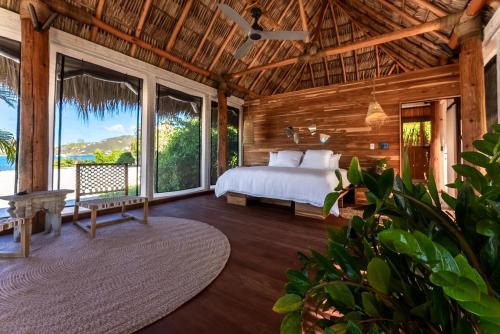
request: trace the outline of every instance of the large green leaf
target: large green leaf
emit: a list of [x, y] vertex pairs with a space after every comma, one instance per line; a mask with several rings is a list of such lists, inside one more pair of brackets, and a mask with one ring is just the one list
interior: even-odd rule
[[462, 152], [461, 155], [464, 160], [481, 167], [486, 168], [490, 165], [490, 161], [489, 157], [485, 155], [478, 152]]
[[480, 294], [480, 301], [464, 301], [459, 303], [463, 308], [476, 315], [481, 317], [485, 317], [494, 322], [500, 325], [500, 302], [494, 297], [484, 294]]
[[385, 199], [392, 191], [394, 183], [394, 170], [392, 169], [386, 169], [381, 175], [378, 181], [378, 183], [382, 193], [381, 194]]
[[429, 168], [428, 186], [429, 192], [434, 202], [434, 205], [441, 209], [441, 205], [438, 191], [432, 168]]
[[337, 201], [340, 196], [340, 192], [332, 192], [334, 193], [329, 193], [324, 200], [323, 211], [324, 216], [328, 216], [330, 214], [331, 210]]
[[458, 301], [479, 301], [481, 292], [479, 286], [475, 282], [456, 273], [447, 271], [439, 271], [433, 273], [430, 277], [430, 281], [434, 284], [442, 287], [445, 293], [452, 298]]
[[303, 305], [303, 299], [301, 296], [293, 294], [286, 294], [278, 299], [274, 305], [273, 307], [273, 311], [277, 313], [287, 313], [301, 309]]
[[377, 303], [375, 298], [371, 293], [367, 292], [362, 292], [361, 296], [362, 298], [362, 305], [364, 310], [366, 314], [372, 317], [376, 317], [380, 316]]
[[362, 330], [357, 324], [352, 321], [348, 321], [347, 326], [347, 334], [363, 334]]
[[302, 296], [300, 297], [305, 297], [306, 292], [311, 288], [311, 284], [307, 278], [301, 271], [289, 269], [286, 274], [289, 282], [287, 283], [286, 288], [287, 293], [296, 294]]
[[388, 264], [383, 260], [379, 258], [373, 258], [368, 265], [367, 272], [367, 276], [369, 284], [376, 290], [386, 294], [390, 291], [391, 278], [391, 270]]
[[472, 268], [465, 257], [461, 253], [454, 258], [457, 264], [460, 271], [460, 275], [471, 280], [478, 286], [479, 290], [483, 293], [488, 293], [488, 289], [486, 284], [484, 280], [481, 276], [476, 269]]
[[329, 247], [331, 253], [336, 262], [345, 272], [348, 277], [356, 281], [361, 281], [361, 276], [356, 264], [352, 257], [347, 253], [343, 245], [339, 244], [335, 242], [330, 242]]
[[355, 300], [353, 295], [350, 289], [345, 283], [339, 282], [334, 282], [327, 285], [326, 288], [327, 291], [334, 301], [339, 302], [349, 308], [354, 308], [355, 304]]
[[357, 157], [353, 157], [352, 159], [349, 167], [347, 176], [350, 183], [355, 186], [361, 184], [363, 180], [361, 167], [360, 166], [359, 161]]
[[495, 155], [494, 154], [495, 144], [493, 144], [487, 141], [483, 140], [477, 140], [473, 142], [473, 146], [478, 150], [483, 153], [489, 156]]
[[283, 319], [281, 323], [280, 332], [282, 334], [302, 334], [301, 315], [299, 311], [295, 311], [295, 312], [288, 313]]
[[344, 189], [343, 182], [343, 178], [339, 169], [336, 169], [335, 172], [335, 174], [338, 180], [338, 184], [336, 188], [335, 187], [335, 191], [340, 191]]

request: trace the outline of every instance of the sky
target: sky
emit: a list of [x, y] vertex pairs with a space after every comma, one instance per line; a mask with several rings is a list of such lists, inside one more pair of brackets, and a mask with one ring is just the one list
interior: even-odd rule
[[[76, 110], [72, 107], [66, 104], [63, 108], [62, 127], [62, 144], [76, 143], [80, 141], [91, 142], [97, 142], [109, 138], [125, 135], [135, 135], [136, 131], [137, 119], [136, 111], [132, 112], [125, 111], [111, 116], [107, 115], [102, 120], [93, 116], [89, 117], [88, 122], [79, 118]], [[8, 131], [15, 134], [17, 130], [17, 110], [10, 107], [4, 102], [0, 100], [0, 129]]]

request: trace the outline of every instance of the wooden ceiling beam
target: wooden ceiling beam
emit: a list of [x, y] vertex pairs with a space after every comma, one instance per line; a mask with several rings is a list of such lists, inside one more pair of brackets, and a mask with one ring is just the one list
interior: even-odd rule
[[[304, 63], [301, 67], [299, 71], [296, 72], [296, 73], [288, 84], [284, 89], [283, 92], [286, 92], [290, 87], [293, 83], [297, 83], [297, 79], [301, 77], [304, 71], [307, 64], [308, 63]], [[273, 96], [275, 93], [276, 92], [273, 92]], [[279, 88], [281, 87], [276, 87]]]
[[83, 24], [96, 27], [112, 35], [129, 43], [133, 43], [140, 47], [150, 51], [161, 57], [164, 57], [182, 67], [186, 68], [211, 80], [218, 82], [226, 82], [228, 87], [233, 90], [238, 91], [255, 98], [259, 95], [246, 88], [227, 81], [222, 76], [197, 66], [163, 49], [157, 47], [141, 39], [120, 30], [95, 17], [90, 13], [81, 7], [73, 5], [62, 0], [41, 0], [54, 12], [72, 19]]
[[[305, 10], [304, 1], [305, 0], [297, 0], [299, 8], [301, 22], [302, 24], [303, 31], [308, 32], [309, 32], [308, 25], [307, 15]], [[306, 43], [309, 43], [310, 39], [310, 37], [309, 35], [306, 39]]]
[[[366, 35], [372, 37], [376, 36], [373, 32], [381, 34], [388, 32], [386, 31], [388, 30], [375, 27], [371, 24], [365, 23], [371, 21], [371, 19], [363, 13], [359, 12], [355, 9], [345, 5], [339, 1], [335, 1], [336, 5], [342, 10], [344, 14], [350, 17], [353, 22], [364, 31]], [[422, 68], [426, 68], [431, 66], [424, 61], [418, 56], [407, 50], [403, 48], [394, 41], [385, 45], [381, 45], [381, 48], [388, 54], [392, 53], [389, 49], [395, 49], [399, 54], [404, 55], [405, 58], [395, 57], [400, 62], [405, 62], [409, 68], [416, 66]], [[410, 59], [415, 64], [407, 63]]]
[[[217, 9], [211, 20], [201, 40], [198, 44], [198, 46], [195, 52], [190, 61], [190, 62], [194, 64], [200, 53], [204, 45], [207, 40], [209, 35], [212, 30], [215, 23], [219, 17], [221, 12]], [[185, 76], [188, 72], [188, 71], [187, 69], [184, 74]]]
[[[292, 65], [282, 77], [278, 84], [277, 84], [275, 88], [271, 94], [274, 94], [279, 87], [281, 87], [281, 86], [285, 80], [295, 67], [295, 65]], [[269, 79], [261, 92], [261, 94], [262, 94], [272, 81], [273, 78], [279, 73], [280, 73], [280, 69], [276, 69], [273, 74], [270, 80]]]
[[[465, 11], [457, 24], [470, 20], [479, 15], [483, 7], [487, 5], [488, 0], [471, 0], [465, 10]], [[458, 39], [457, 35], [454, 30], [448, 44], [451, 49], [455, 49], [458, 48]], [[456, 26], [452, 29], [455, 30]]]
[[[249, 90], [250, 89], [253, 90], [257, 84], [258, 82], [266, 72], [267, 71], [261, 71], [263, 72], [259, 72], [258, 76], [256, 77], [250, 86]], [[281, 47], [283, 45], [287, 42], [286, 41], [282, 41], [280, 46], [277, 48], [276, 49], [269, 60], [270, 61], [274, 61], [278, 55]], [[239, 80], [238, 83], [240, 83]]]
[[[384, 53], [396, 62], [400, 64], [401, 67], [405, 69], [405, 71], [411, 71], [419, 67], [409, 62], [405, 59], [401, 59], [393, 50], [392, 52], [391, 46], [394, 46], [397, 50], [398, 48], [402, 51], [407, 52], [394, 43], [388, 43], [388, 45], [380, 45], [380, 49], [384, 51]], [[372, 29], [363, 24], [359, 18], [353, 16], [354, 11], [348, 11], [337, 3], [341, 11], [362, 31], [365, 35], [369, 37], [373, 37]], [[405, 64], [404, 66], [403, 61]]]
[[[356, 50], [353, 50], [354, 62], [355, 72], [356, 76], [356, 80], [358, 81], [360, 80], [358, 64], [358, 59]], [[352, 21], [351, 21], [350, 27], [351, 25], [351, 42], [353, 43], [355, 42], [354, 31], [354, 25]]]
[[[379, 3], [399, 15], [411, 24], [414, 25], [424, 23], [412, 16], [402, 9], [401, 9], [390, 2], [386, 0], [378, 0]], [[437, 32], [431, 32], [430, 34], [432, 35], [444, 43], [448, 43], [449, 42], [449, 38], [445, 35], [443, 33]], [[431, 43], [433, 47], [439, 47], [430, 41], [428, 42]], [[426, 46], [432, 47], [427, 43], [426, 41]], [[428, 41], [427, 39], [424, 40]]]
[[[140, 38], [142, 33], [143, 28], [152, 6], [152, 0], [145, 0], [143, 4], [138, 22], [135, 31], [134, 36], [138, 38]], [[130, 56], [135, 57], [137, 50], [137, 46], [136, 44], [132, 44], [130, 51]]]
[[419, 6], [420, 7], [428, 10], [434, 14], [435, 15], [439, 17], [447, 16], [448, 14], [449, 13], [445, 11], [439, 7], [431, 3], [427, 0], [410, 0]]
[[380, 76], [380, 63], [379, 50], [379, 46], [375, 46], [376, 63], [376, 78], [379, 78]]
[[[101, 19], [104, 10], [105, 0], [99, 0], [96, 6], [95, 15], [96, 18]], [[97, 38], [98, 28], [94, 26], [91, 29], [90, 36], [90, 40], [93, 42], [95, 42]]]
[[[254, 66], [264, 51], [271, 41], [269, 40], [265, 40], [262, 44], [258, 51], [251, 61], [247, 68]], [[293, 4], [293, 1], [290, 1], [287, 6], [278, 19], [277, 23], [280, 27], [277, 29], [281, 29], [281, 23], [282, 21], [289, 12], [290, 8]], [[279, 45], [278, 50], [283, 46], [285, 45], [286, 41], [281, 41], [280, 46]], [[238, 84], [240, 84], [243, 78], [243, 77], [239, 79]], [[273, 0], [268, 3], [273, 4]], [[303, 51], [303, 47], [298, 51]]]
[[309, 61], [308, 65], [310, 73], [311, 79], [311, 80], [313, 87], [316, 87], [315, 79], [314, 74], [313, 67], [312, 69], [312, 65]]
[[[339, 46], [341, 45], [338, 25], [336, 15], [332, 1], [329, 0], [329, 5], [334, 24], [335, 32], [336, 33], [337, 45]], [[345, 62], [342, 54], [337, 55], [340, 59], [342, 70], [344, 83], [348, 82], [347, 81], [347, 75], [345, 66]]]
[[456, 24], [461, 17], [462, 13], [451, 14], [451, 15], [418, 25], [377, 36], [338, 47], [333, 47], [318, 51], [315, 55], [312, 56], [308, 55], [299, 57], [293, 57], [276, 62], [247, 69], [243, 71], [230, 74], [233, 79], [249, 73], [252, 73], [297, 63], [301, 61], [307, 61], [313, 59], [318, 59], [322, 57], [326, 57], [348, 52], [359, 49], [373, 47], [373, 46], [395, 41], [441, 29], [443, 29]]
[[[318, 9], [312, 14], [311, 19], [316, 16], [319, 11], [319, 9]], [[258, 81], [259, 80], [263, 77], [262, 75], [267, 71], [263, 71], [259, 74], [263, 74], [257, 77]], [[271, 57], [268, 61], [269, 62], [271, 62], [275, 60], [275, 57]], [[278, 48], [279, 49], [286, 43], [282, 43]], [[243, 77], [242, 76], [238, 82], [239, 84], [240, 82]], [[292, 30], [295, 26], [295, 23], [292, 27]], [[289, 53], [291, 49], [289, 49], [287, 53]], [[231, 67], [231, 70], [228, 72], [231, 73], [232, 69]], [[302, 52], [304, 51], [302, 50], [298, 50]], [[248, 68], [252, 67], [250, 66], [246, 67]], [[255, 82], [251, 84], [256, 84], [256, 82]], [[256, 56], [254, 59], [254, 61], [256, 57], [257, 58]], [[292, 3], [294, 2], [289, 2]], [[287, 41], [282, 41], [285, 42]]]
[[[371, 18], [377, 19], [377, 24], [381, 25], [390, 30], [398, 30], [406, 28], [396, 23], [386, 16], [360, 0], [352, 0], [352, 3], [357, 5], [357, 10], [366, 14]], [[429, 58], [433, 59], [434, 62], [437, 62], [436, 56], [424, 49], [422, 49], [420, 43], [427, 46], [433, 50], [443, 53], [442, 48], [436, 45], [428, 40], [422, 36], [409, 36], [416, 41], [414, 43], [409, 37], [406, 42], [414, 44], [417, 50], [424, 55]], [[423, 23], [417, 23], [418, 25]]]
[[[181, 14], [175, 25], [172, 33], [166, 45], [165, 49], [166, 51], [170, 51], [172, 50], [178, 35], [188, 16], [190, 10], [193, 4], [193, 0], [187, 0], [184, 5], [182, 9]], [[163, 67], [166, 61], [165, 57], [160, 59], [159, 67]]]

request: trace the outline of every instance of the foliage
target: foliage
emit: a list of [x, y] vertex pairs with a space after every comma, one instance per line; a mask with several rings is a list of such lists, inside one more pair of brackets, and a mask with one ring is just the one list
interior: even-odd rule
[[158, 139], [157, 166], [158, 164], [157, 185], [156, 192], [168, 192], [194, 188], [200, 186], [200, 123], [198, 118], [188, 119], [181, 117], [175, 120], [175, 127], [168, 124], [160, 128], [160, 134]]
[[13, 135], [9, 132], [2, 130], [0, 130], [0, 153], [4, 154], [7, 156], [7, 160], [10, 164], [14, 164], [16, 159], [16, 142]]
[[[461, 157], [470, 164], [458, 164], [453, 168], [461, 177], [449, 186], [456, 189], [458, 194], [456, 198], [443, 192], [440, 198], [431, 170], [427, 186], [412, 183], [408, 161], [405, 159], [403, 178], [394, 175], [394, 169], [385, 170], [381, 175], [362, 171], [356, 158], [352, 160], [347, 177], [353, 185], [368, 187], [367, 202], [362, 217], [354, 216], [347, 227], [329, 230], [328, 250], [322, 252], [312, 251], [307, 255], [299, 252], [299, 258], [303, 266], [298, 270], [287, 270], [286, 294], [275, 303], [274, 311], [285, 314], [281, 328], [283, 334], [301, 333], [302, 319], [310, 310], [317, 309], [317, 321], [305, 332], [341, 333], [500, 333], [500, 125], [495, 125], [495, 132], [484, 135], [482, 140], [474, 141], [475, 152], [464, 152]], [[325, 212], [329, 212], [339, 194], [334, 192], [325, 199]], [[441, 200], [448, 204], [450, 211], [443, 211]], [[477, 167], [484, 169], [484, 176]]]
[[377, 174], [381, 175], [387, 168], [388, 159], [386, 158], [381, 158], [383, 159], [379, 159], [376, 164], [375, 171]]
[[[238, 128], [232, 125], [228, 125], [228, 167], [233, 168], [238, 167], [239, 163], [239, 145]], [[218, 132], [217, 128], [213, 127], [211, 129], [211, 183], [215, 184], [217, 177], [217, 148]]]
[[135, 162], [134, 158], [130, 152], [125, 152], [121, 150], [115, 150], [111, 151], [108, 155], [101, 150], [97, 149], [94, 153], [94, 159], [96, 163], [123, 163], [134, 164]]
[[407, 122], [403, 123], [403, 140], [404, 146], [424, 146], [429, 145], [431, 138], [431, 121], [425, 121], [423, 122]]

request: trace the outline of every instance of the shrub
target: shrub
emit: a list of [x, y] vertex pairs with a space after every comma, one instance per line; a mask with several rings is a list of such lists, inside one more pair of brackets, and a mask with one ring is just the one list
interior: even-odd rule
[[[403, 178], [394, 175], [394, 169], [384, 170], [381, 175], [362, 171], [356, 158], [352, 159], [348, 173], [349, 181], [355, 186], [365, 186], [369, 190], [366, 194], [368, 202], [362, 216], [354, 216], [346, 228], [329, 230], [328, 250], [320, 252], [312, 250], [310, 254], [298, 253], [303, 268], [287, 270], [286, 294], [277, 301], [273, 310], [285, 315], [281, 327], [281, 334], [302, 333], [303, 318], [313, 312], [314, 320], [305, 333], [480, 333], [500, 333], [500, 176], [500, 125], [495, 125], [493, 133], [485, 134], [482, 140], [473, 142], [477, 152], [464, 152], [461, 157], [470, 164], [455, 164], [454, 169], [460, 176], [450, 187], [455, 188], [458, 194], [456, 198], [443, 192], [440, 198], [431, 170], [427, 186], [413, 184], [407, 159], [405, 159]], [[336, 192], [328, 195], [323, 206], [328, 213], [340, 194]], [[446, 211], [441, 204], [441, 199], [451, 208]]]
[[135, 160], [131, 152], [125, 152], [121, 153], [116, 163], [123, 164], [133, 165], [135, 164]]

